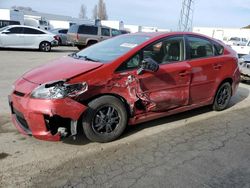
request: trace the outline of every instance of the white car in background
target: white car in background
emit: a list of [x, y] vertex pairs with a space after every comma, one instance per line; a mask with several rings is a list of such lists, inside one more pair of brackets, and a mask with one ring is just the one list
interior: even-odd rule
[[34, 49], [38, 49], [45, 52], [49, 52], [53, 46], [57, 46], [58, 44], [58, 37], [55, 35], [47, 31], [42, 30], [34, 27], [21, 25], [12, 25], [0, 29], [0, 48], [11, 48]]
[[232, 37], [225, 43], [228, 45], [233, 46], [231, 45], [238, 46], [246, 45], [247, 41], [248, 41], [247, 38], [233, 37]]
[[250, 54], [250, 40], [244, 45], [232, 45], [231, 48], [236, 51], [239, 57], [243, 57], [242, 56]]

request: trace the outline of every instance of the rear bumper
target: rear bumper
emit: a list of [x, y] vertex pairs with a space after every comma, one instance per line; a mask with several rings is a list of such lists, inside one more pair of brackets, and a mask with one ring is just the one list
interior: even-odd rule
[[83, 112], [87, 109], [87, 107], [69, 98], [54, 100], [31, 99], [29, 96], [18, 96], [13, 93], [9, 97], [9, 102], [11, 110], [12, 116], [12, 121], [21, 134], [33, 136], [38, 139], [50, 141], [59, 141], [62, 136], [58, 131], [57, 133], [57, 128], [63, 126], [59, 124], [49, 122], [50, 119], [56, 116], [61, 118], [73, 121], [77, 121], [80, 117]]

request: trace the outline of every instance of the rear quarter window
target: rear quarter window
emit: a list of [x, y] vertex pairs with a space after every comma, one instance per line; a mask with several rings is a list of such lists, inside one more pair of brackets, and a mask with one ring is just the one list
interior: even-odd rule
[[224, 52], [224, 47], [221, 45], [217, 43], [214, 44], [215, 51], [215, 55], [222, 55]]

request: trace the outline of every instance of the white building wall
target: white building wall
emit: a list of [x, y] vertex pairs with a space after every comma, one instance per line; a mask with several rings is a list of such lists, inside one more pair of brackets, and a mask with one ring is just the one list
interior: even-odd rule
[[195, 27], [193, 28], [193, 32], [194, 32], [206, 35], [220, 40], [227, 41], [229, 38], [234, 37], [245, 38], [250, 39], [250, 29], [232, 28], [218, 28], [200, 27]]

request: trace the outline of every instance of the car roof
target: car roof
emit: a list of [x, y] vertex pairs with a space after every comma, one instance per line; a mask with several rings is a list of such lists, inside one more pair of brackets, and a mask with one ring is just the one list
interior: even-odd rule
[[28, 28], [35, 29], [48, 33], [48, 31], [44, 30], [41, 29], [36, 27], [24, 25], [8, 25], [10, 26], [5, 26], [9, 28], [17, 27], [21, 27]]
[[217, 40], [208, 36], [193, 32], [183, 32], [176, 31], [172, 32], [143, 32], [131, 33], [127, 35], [136, 35], [147, 36], [151, 38], [161, 38], [170, 36], [179, 35], [192, 35], [200, 37], [203, 37], [209, 39], [213, 41], [217, 41], [218, 42]]

